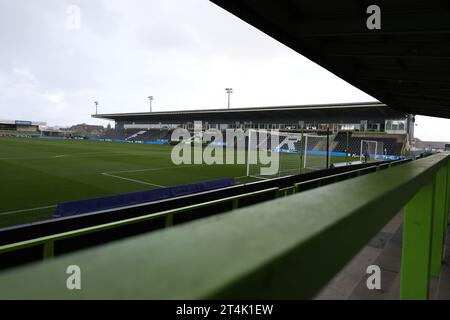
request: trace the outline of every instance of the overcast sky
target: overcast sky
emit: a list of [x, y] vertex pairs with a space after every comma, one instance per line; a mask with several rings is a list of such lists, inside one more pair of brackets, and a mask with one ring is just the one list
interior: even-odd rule
[[[154, 111], [227, 107], [227, 98], [224, 88], [233, 86], [232, 107], [246, 107], [324, 103], [373, 101], [374, 99], [210, 2], [203, 0], [0, 0], [0, 119], [40, 120], [52, 125], [70, 125], [82, 122], [107, 125], [106, 121], [93, 119], [89, 116], [94, 112], [94, 101], [99, 101], [99, 113], [147, 111], [149, 107], [148, 95], [154, 95]], [[450, 140], [450, 121], [426, 117], [417, 117], [416, 135], [423, 140]], [[73, 6], [80, 8], [80, 28], [77, 27], [76, 11]]]

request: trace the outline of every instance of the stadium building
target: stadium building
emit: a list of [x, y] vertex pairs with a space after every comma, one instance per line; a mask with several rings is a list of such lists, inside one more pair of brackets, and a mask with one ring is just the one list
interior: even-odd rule
[[14, 120], [0, 120], [0, 136], [7, 137], [48, 137], [63, 138], [72, 136], [72, 131], [64, 128], [47, 126], [47, 123], [42, 121], [36, 121]]
[[236, 128], [247, 129], [263, 129], [296, 130], [304, 129], [309, 130], [325, 130], [330, 129], [333, 133], [343, 130], [374, 131], [399, 134], [408, 134], [411, 140], [414, 134], [414, 115], [403, 113], [377, 102], [365, 103], [332, 104], [314, 105], [284, 106], [250, 108], [220, 109], [176, 111], [145, 113], [101, 114], [92, 117], [114, 120], [116, 130], [131, 129], [152, 129], [180, 127], [194, 130], [194, 121], [202, 121], [205, 129], [215, 128], [220, 129]]
[[[20, 192], [13, 190], [12, 199], [26, 189], [27, 168], [36, 164], [39, 179], [51, 187], [52, 199], [62, 190], [86, 191], [88, 177], [97, 192], [122, 184], [140, 184], [141, 188], [157, 188], [152, 190], [58, 203], [54, 219], [0, 229], [0, 298], [7, 299], [229, 299], [411, 299], [450, 299], [450, 238], [448, 232], [450, 201], [450, 156], [448, 152], [424, 153], [395, 160], [384, 159], [249, 182], [235, 184], [223, 175], [233, 176], [230, 166], [191, 166], [177, 169], [166, 164], [171, 148], [62, 140], [64, 153], [54, 153], [56, 143], [51, 143], [50, 158], [29, 160], [17, 170], [14, 160], [4, 160], [10, 171], [18, 175], [5, 184], [4, 193], [18, 185]], [[95, 117], [115, 120], [118, 128], [106, 132], [103, 136], [131, 142], [160, 139], [176, 127], [192, 128], [192, 121], [202, 121], [205, 128], [272, 128], [290, 132], [311, 131], [315, 134], [332, 131], [336, 135], [330, 146], [334, 151], [342, 146], [343, 135], [377, 144], [381, 139], [404, 138], [403, 147], [414, 136], [414, 114], [450, 118], [449, 83], [448, 79], [450, 22], [447, 2], [408, 1], [408, 5], [391, 1], [383, 1], [383, 26], [381, 30], [366, 29], [365, 4], [352, 1], [236, 1], [214, 0], [218, 5], [386, 104], [339, 105], [96, 115]], [[207, 173], [222, 179], [166, 188], [170, 179], [187, 177], [203, 179]], [[83, 145], [87, 157], [72, 157], [67, 154], [69, 144], [78, 152]], [[82, 268], [83, 279], [77, 289], [67, 285]], [[57, 185], [45, 177], [58, 177], [57, 170], [63, 171]], [[0, 212], [12, 216], [36, 210]], [[33, 195], [40, 190], [40, 184], [30, 184]], [[100, 154], [94, 166], [93, 150]], [[13, 144], [8, 153], [18, 148]]]
[[0, 120], [0, 133], [20, 132], [25, 133], [37, 133], [39, 132], [41, 127], [46, 126], [46, 122], [36, 121], [14, 120]]
[[[111, 120], [115, 121], [115, 129], [106, 132], [103, 139], [144, 143], [169, 141], [171, 137], [171, 131], [176, 128], [194, 130], [194, 121], [202, 121], [203, 130], [212, 129], [224, 130], [231, 129], [279, 130], [285, 132], [303, 132], [323, 134], [330, 132], [333, 136], [328, 152], [342, 152], [347, 151], [358, 156], [361, 152], [361, 141], [371, 140], [379, 143], [378, 153], [386, 155], [399, 156], [403, 154], [414, 137], [414, 115], [400, 112], [378, 102], [362, 103], [331, 104], [265, 107], [251, 108], [219, 109], [134, 113], [106, 114], [93, 115], [93, 117]], [[311, 148], [317, 150], [320, 146], [319, 141]], [[351, 133], [350, 139], [347, 138], [347, 132]]]

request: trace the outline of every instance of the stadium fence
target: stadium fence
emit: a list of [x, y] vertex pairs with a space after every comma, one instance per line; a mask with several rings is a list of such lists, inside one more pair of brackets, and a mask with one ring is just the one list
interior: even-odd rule
[[[106, 222], [66, 231], [57, 232], [58, 228], [54, 228], [52, 234], [43, 234], [31, 238], [19, 240], [24, 234], [29, 237], [33, 230], [46, 230], [35, 225], [28, 225], [21, 227], [7, 228], [0, 231], [3, 241], [10, 241], [0, 246], [0, 269], [39, 260], [43, 257], [50, 257], [67, 253], [119, 239], [129, 236], [161, 229], [172, 225], [186, 222], [250, 205], [314, 188], [319, 186], [372, 172], [406, 162], [410, 160], [402, 160], [391, 162], [383, 162], [376, 165], [360, 165], [328, 170], [327, 175], [319, 177], [318, 173], [275, 179], [279, 181], [265, 181], [242, 186], [237, 189], [240, 193], [231, 196], [224, 193], [216, 193], [222, 197], [204, 201], [206, 196], [202, 196], [203, 202], [187, 205], [182, 201], [175, 201], [176, 207], [166, 210], [161, 210], [151, 213], [145, 209], [151, 207], [139, 205], [102, 212], [109, 217], [123, 218], [116, 221]], [[78, 225], [77, 221], [80, 216], [76, 216], [47, 222], [53, 223], [57, 226], [66, 220], [72, 227]], [[129, 218], [124, 214], [131, 211], [142, 213], [140, 215]], [[161, 208], [160, 202], [156, 201], [157, 208]], [[177, 200], [182, 200], [190, 197], [181, 197]], [[86, 217], [96, 217], [91, 214], [87, 214]], [[303, 178], [303, 182], [299, 182], [298, 178]], [[224, 188], [224, 191], [231, 188]], [[255, 191], [255, 187], [260, 189]]]
[[[242, 209], [210, 219], [134, 238], [0, 274], [0, 298], [78, 299], [99, 298], [156, 299], [297, 299], [313, 298], [319, 291], [375, 234], [403, 208], [404, 214], [400, 293], [402, 299], [428, 299], [430, 277], [438, 277], [441, 271], [450, 197], [450, 155], [441, 153], [382, 170], [318, 188]], [[89, 272], [89, 283], [76, 293], [66, 290], [66, 275], [63, 271], [74, 261]], [[100, 254], [102, 259], [92, 259]]]

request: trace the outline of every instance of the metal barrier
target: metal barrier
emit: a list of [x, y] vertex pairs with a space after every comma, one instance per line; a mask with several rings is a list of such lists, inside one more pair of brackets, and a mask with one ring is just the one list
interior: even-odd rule
[[240, 200], [254, 196], [272, 193], [276, 196], [278, 196], [278, 188], [272, 188], [264, 190], [258, 191], [236, 196], [211, 201], [156, 213], [110, 223], [76, 230], [49, 236], [34, 239], [6, 245], [0, 247], [0, 254], [27, 248], [38, 246], [43, 246], [42, 257], [46, 259], [54, 257], [54, 247], [56, 241], [71, 238], [110, 229], [122, 227], [128, 225], [163, 217], [165, 218], [165, 224], [166, 228], [173, 225], [173, 216], [182, 213], [189, 214], [190, 211], [223, 203], [231, 202], [233, 209], [239, 209], [239, 200]]
[[[4, 253], [41, 245], [44, 259], [55, 255], [55, 240], [61, 240], [89, 234], [101, 231], [127, 226], [131, 224], [157, 219], [164, 215], [165, 219], [165, 227], [173, 225], [173, 216], [172, 212], [178, 213], [205, 207], [204, 203], [191, 205], [181, 208], [165, 210], [162, 212], [157, 212], [145, 215], [101, 224], [58, 233], [46, 236], [41, 236], [34, 238], [0, 245], [0, 259]], [[303, 190], [302, 186], [316, 187], [367, 173], [396, 164], [405, 162], [407, 160], [400, 160], [387, 163], [381, 162], [369, 167], [365, 167], [337, 174], [329, 175], [299, 183], [278, 190], [276, 197], [287, 196]], [[266, 190], [276, 190], [279, 188], [275, 187], [273, 188], [267, 188], [261, 191], [255, 192], [250, 192], [243, 195], [233, 196], [206, 202], [206, 204], [213, 205], [228, 202], [232, 203], [232, 209], [239, 209], [239, 199], [249, 198], [248, 197], [267, 193]], [[30, 261], [21, 261], [15, 262], [8, 258], [7, 268], [9, 267], [29, 262]], [[84, 249], [80, 245], [77, 249]], [[120, 212], [116, 212], [115, 215], [120, 215]]]
[[285, 197], [289, 195], [291, 195], [297, 192], [295, 185], [290, 187], [286, 187], [286, 188], [279, 189], [279, 195], [277, 196], [281, 197], [281, 196]]
[[340, 173], [325, 176], [296, 183], [292, 186], [284, 188], [280, 188], [279, 192], [279, 196], [287, 196], [305, 190], [301, 187], [313, 188], [332, 183], [359, 176], [365, 174], [388, 168], [411, 161], [410, 159], [401, 159], [403, 160], [398, 160], [387, 163], [383, 163], [379, 164], [376, 163], [372, 166], [357, 169]]
[[[275, 187], [282, 188], [291, 188], [296, 183], [336, 174], [364, 168], [374, 164], [359, 164], [346, 167], [341, 167], [310, 172], [299, 175], [284, 176], [266, 180], [262, 180], [253, 182], [210, 191], [197, 193], [187, 196], [180, 196], [173, 198], [136, 205], [79, 215], [56, 219], [45, 220], [34, 223], [15, 226], [4, 228], [0, 228], [0, 246], [9, 244], [76, 230], [136, 217], [147, 214], [174, 209], [181, 207], [243, 194]], [[393, 162], [391, 161], [377, 161], [376, 165]], [[159, 223], [158, 228], [164, 228], [163, 224]], [[0, 258], [0, 270], [2, 267], [2, 262]]]
[[[291, 298], [311, 298], [400, 210], [404, 207], [404, 225], [401, 273], [401, 299], [427, 299], [430, 276], [439, 276], [444, 250], [443, 246], [448, 215], [450, 191], [450, 163], [448, 154], [438, 154], [429, 157], [320, 187], [209, 218], [124, 240], [0, 274], [0, 298], [7, 299], [21, 298], [60, 299], [101, 298], [158, 299], [237, 298], [268, 299]], [[72, 291], [66, 289], [67, 267], [74, 264], [81, 266], [84, 289]]]
[[350, 178], [359, 176], [365, 174], [385, 169], [401, 164], [411, 161], [412, 160], [398, 160], [390, 163], [386, 163], [372, 166], [364, 168], [331, 175], [298, 183], [294, 184], [295, 192], [300, 192], [301, 190], [308, 189], [313, 187], [317, 187], [328, 184], [341, 181]]

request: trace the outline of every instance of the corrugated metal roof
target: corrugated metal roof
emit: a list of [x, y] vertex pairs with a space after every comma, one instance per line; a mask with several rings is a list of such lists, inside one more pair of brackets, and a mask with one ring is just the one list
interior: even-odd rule
[[[379, 0], [375, 1], [323, 0], [318, 1], [302, 0], [275, 1], [271, 0], [211, 0], [215, 3], [340, 77], [379, 100], [402, 112], [450, 118], [450, 0]], [[366, 26], [368, 5], [377, 4], [381, 10], [381, 29], [369, 30]]]

